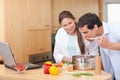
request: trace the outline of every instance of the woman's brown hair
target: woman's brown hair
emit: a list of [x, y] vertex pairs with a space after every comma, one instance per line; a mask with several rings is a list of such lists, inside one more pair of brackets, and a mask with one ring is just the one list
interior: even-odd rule
[[76, 28], [77, 34], [77, 38], [79, 47], [82, 55], [86, 54], [85, 53], [85, 46], [82, 35], [81, 34], [78, 29], [79, 28]]

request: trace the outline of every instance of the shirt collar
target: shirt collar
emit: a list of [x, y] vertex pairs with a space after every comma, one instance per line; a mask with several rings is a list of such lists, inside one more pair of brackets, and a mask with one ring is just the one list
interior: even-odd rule
[[108, 28], [108, 24], [104, 22], [103, 23], [103, 28], [104, 32], [103, 35], [106, 35], [110, 33]]

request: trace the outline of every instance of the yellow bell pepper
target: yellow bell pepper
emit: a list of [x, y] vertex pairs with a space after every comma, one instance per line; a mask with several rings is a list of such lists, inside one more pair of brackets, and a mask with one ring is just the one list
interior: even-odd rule
[[52, 75], [57, 75], [59, 71], [58, 67], [57, 67], [53, 65], [53, 67], [52, 65], [49, 69], [49, 73]]

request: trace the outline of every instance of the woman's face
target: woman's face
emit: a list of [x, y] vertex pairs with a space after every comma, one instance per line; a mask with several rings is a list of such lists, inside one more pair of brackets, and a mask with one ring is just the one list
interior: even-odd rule
[[61, 21], [61, 25], [67, 33], [72, 34], [76, 33], [75, 32], [76, 27], [75, 22], [76, 21], [70, 18], [65, 18]]

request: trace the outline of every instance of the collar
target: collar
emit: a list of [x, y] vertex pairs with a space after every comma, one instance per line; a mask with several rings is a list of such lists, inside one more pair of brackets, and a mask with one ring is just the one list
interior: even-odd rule
[[108, 24], [104, 22], [103, 23], [103, 28], [104, 32], [103, 35], [106, 35], [110, 33], [108, 28]]

